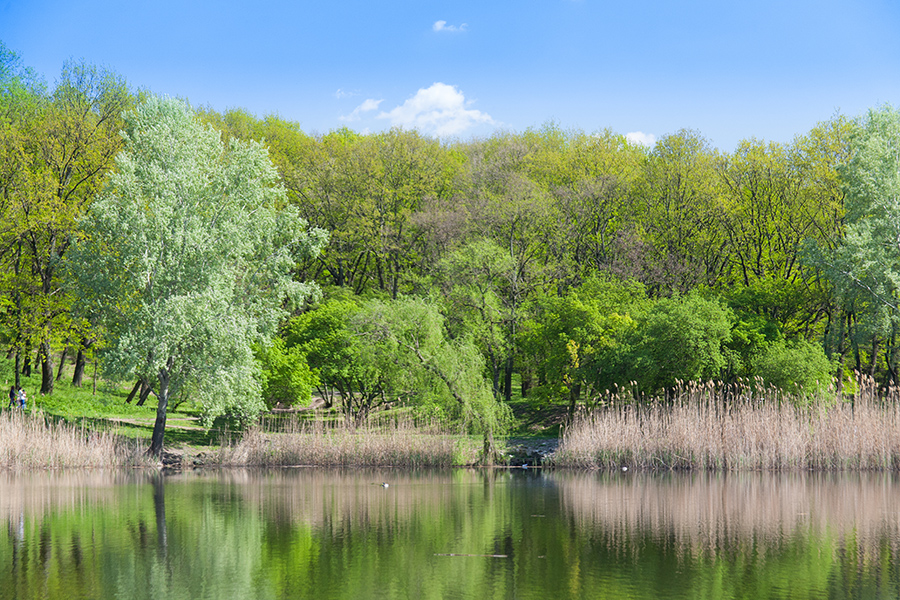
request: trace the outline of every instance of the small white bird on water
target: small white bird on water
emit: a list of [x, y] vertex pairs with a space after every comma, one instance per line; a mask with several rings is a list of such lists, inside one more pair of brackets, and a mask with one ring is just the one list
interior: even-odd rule
[[384, 482], [380, 485], [384, 488], [388, 488], [389, 486], [390, 485], [386, 482]]

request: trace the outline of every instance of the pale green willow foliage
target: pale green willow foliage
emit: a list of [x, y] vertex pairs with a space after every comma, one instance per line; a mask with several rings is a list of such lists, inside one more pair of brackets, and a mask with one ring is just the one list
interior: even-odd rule
[[87, 314], [100, 322], [108, 333], [108, 347], [102, 359], [105, 372], [122, 377], [145, 377], [157, 392], [173, 394], [186, 386], [208, 420], [227, 411], [247, 416], [264, 408], [252, 344], [266, 342], [284, 315], [285, 299], [297, 304], [319, 293], [315, 284], [294, 282], [289, 274], [297, 259], [317, 254], [328, 239], [324, 231], [310, 228], [287, 201], [265, 148], [257, 143], [232, 140], [226, 147], [217, 131], [200, 124], [190, 106], [179, 100], [152, 97], [126, 117], [125, 149], [116, 159], [116, 170], [82, 222], [84, 236], [68, 256], [80, 301]]
[[843, 243], [830, 255], [820, 256], [818, 262], [824, 265], [839, 289], [848, 297], [860, 292], [897, 317], [900, 287], [900, 112], [889, 106], [873, 109], [857, 123], [858, 127], [851, 141], [852, 156], [848, 163], [839, 169], [846, 194], [847, 225]]

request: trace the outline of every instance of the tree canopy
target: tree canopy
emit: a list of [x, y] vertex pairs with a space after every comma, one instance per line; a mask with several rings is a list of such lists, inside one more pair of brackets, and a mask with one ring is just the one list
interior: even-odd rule
[[116, 169], [82, 221], [82, 235], [68, 262], [84, 312], [103, 326], [109, 338], [103, 367], [111, 373], [150, 381], [160, 403], [150, 453], [161, 453], [168, 400], [172, 394], [189, 391], [200, 401], [207, 419], [229, 410], [248, 415], [264, 407], [252, 350], [253, 343], [266, 343], [284, 315], [284, 302], [300, 303], [318, 292], [315, 284], [294, 281], [290, 272], [298, 260], [315, 256], [327, 240], [323, 230], [309, 229], [294, 207], [286, 206], [286, 198], [264, 146], [233, 139], [224, 145], [219, 132], [201, 124], [186, 102], [152, 96], [125, 117], [125, 148], [116, 158]]

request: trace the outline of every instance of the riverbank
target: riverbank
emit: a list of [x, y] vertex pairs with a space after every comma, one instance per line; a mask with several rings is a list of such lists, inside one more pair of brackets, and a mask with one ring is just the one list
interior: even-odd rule
[[[856, 391], [854, 402], [844, 402], [834, 394], [798, 400], [775, 392], [705, 384], [686, 386], [667, 402], [656, 400], [636, 404], [629, 395], [607, 396], [591, 411], [581, 411], [571, 423], [561, 425], [561, 404], [548, 408], [543, 423], [537, 410], [516, 420], [522, 423], [509, 437], [496, 440], [500, 466], [540, 466], [563, 469], [612, 470], [777, 471], [900, 470], [900, 393], [862, 384]], [[81, 419], [69, 424], [47, 413], [23, 414], [17, 409], [0, 414], [0, 469], [141, 466], [178, 470], [208, 467], [253, 467], [296, 466], [433, 468], [481, 464], [483, 440], [433, 424], [412, 421], [398, 413], [380, 413], [379, 423], [354, 427], [326, 412], [278, 414], [261, 419], [260, 425], [242, 433], [201, 427], [196, 416], [180, 413], [170, 416], [162, 461], [148, 458], [145, 451], [154, 415]], [[559, 429], [559, 437], [547, 433]]]

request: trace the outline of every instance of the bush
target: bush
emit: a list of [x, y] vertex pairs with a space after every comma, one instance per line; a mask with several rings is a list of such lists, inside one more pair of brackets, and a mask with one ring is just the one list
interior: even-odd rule
[[776, 387], [790, 394], [805, 397], [822, 392], [832, 380], [834, 366], [825, 355], [821, 347], [804, 340], [790, 342], [783, 340], [770, 344], [752, 359], [753, 373], [765, 383]]
[[659, 300], [636, 331], [639, 341], [637, 345], [636, 378], [644, 390], [650, 393], [674, 387], [679, 382], [718, 379], [728, 362], [724, 346], [730, 339], [733, 313], [717, 300], [708, 300], [695, 293], [684, 296]]
[[309, 367], [306, 356], [302, 349], [295, 346], [288, 348], [282, 338], [274, 338], [267, 348], [256, 348], [255, 355], [261, 367], [263, 398], [268, 408], [272, 408], [279, 403], [286, 406], [291, 406], [297, 403], [308, 404], [317, 378]]

